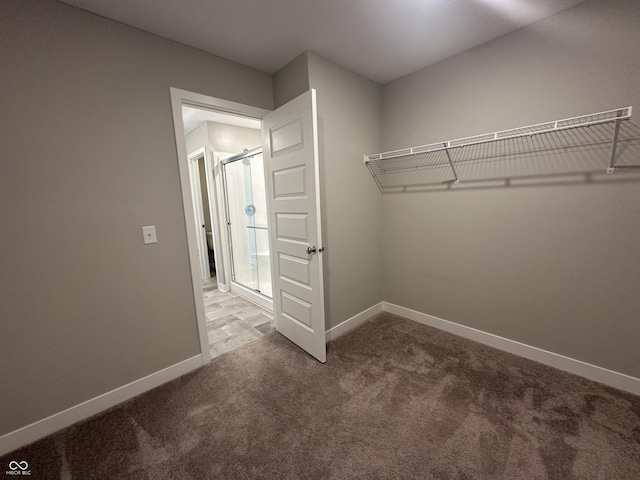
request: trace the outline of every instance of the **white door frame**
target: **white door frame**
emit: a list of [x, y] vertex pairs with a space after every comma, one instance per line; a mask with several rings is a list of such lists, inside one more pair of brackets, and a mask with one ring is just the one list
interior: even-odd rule
[[208, 154], [205, 157], [206, 180], [209, 199], [210, 219], [212, 227], [214, 252], [214, 258], [216, 269], [216, 277], [219, 291], [227, 292], [230, 288], [226, 272], [229, 264], [226, 251], [226, 244], [222, 240], [222, 230], [226, 221], [219, 195], [223, 195], [223, 190], [219, 175], [214, 175], [214, 171], [219, 168], [216, 157], [218, 155], [208, 146], [206, 150]]
[[188, 161], [190, 178], [192, 190], [192, 201], [196, 218], [196, 227], [200, 268], [201, 279], [205, 280], [211, 277], [210, 272], [206, 232], [204, 229], [205, 220], [203, 207], [204, 203], [204, 198], [202, 197], [201, 182], [199, 167], [199, 159], [203, 158], [204, 164], [206, 169], [206, 147], [203, 147], [193, 152], [188, 154]]
[[231, 291], [232, 277], [232, 260], [228, 238], [228, 231], [227, 226], [228, 220], [225, 188], [223, 176], [224, 174], [224, 167], [222, 162], [225, 158], [234, 155], [226, 152], [219, 152], [211, 150], [212, 154], [207, 171], [209, 186], [214, 192], [214, 198], [210, 198], [212, 209], [215, 209], [217, 216], [214, 244], [220, 246], [220, 269], [217, 268], [217, 280], [219, 290], [225, 292]]
[[260, 119], [270, 111], [268, 110], [222, 99], [170, 87], [170, 93], [179, 172], [187, 238], [188, 252], [197, 324], [203, 365], [210, 363], [210, 357], [204, 305], [202, 298], [202, 281], [200, 277], [200, 265], [198, 253], [198, 235], [196, 227], [189, 170], [189, 162], [184, 132], [184, 126], [182, 118], [182, 105], [213, 110]]
[[[221, 236], [226, 222], [226, 214], [220, 206], [224, 204], [224, 189], [219, 174], [213, 174], [219, 167], [220, 160], [218, 155], [208, 144], [188, 154], [190, 171], [190, 176], [192, 164], [191, 160], [204, 155], [207, 191], [209, 201], [210, 219], [212, 229], [213, 237], [214, 258], [216, 267], [216, 278], [219, 291], [228, 292], [230, 289], [229, 281], [226, 274], [226, 270], [230, 264], [228, 250], [226, 243]], [[206, 245], [206, 233], [202, 240]], [[198, 224], [196, 224], [196, 232], [198, 232]]]

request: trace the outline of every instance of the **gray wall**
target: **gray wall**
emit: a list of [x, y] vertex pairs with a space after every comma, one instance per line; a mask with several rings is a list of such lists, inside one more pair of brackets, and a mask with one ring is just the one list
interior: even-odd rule
[[208, 134], [209, 142], [214, 151], [218, 152], [235, 154], [240, 153], [245, 149], [251, 150], [262, 146], [261, 130], [214, 122], [207, 122]]
[[[2, 261], [0, 276], [0, 435], [75, 405], [198, 354], [199, 347], [169, 93], [171, 86], [264, 108], [272, 108], [272, 84], [270, 76], [56, 2], [36, 0], [3, 0], [0, 4], [0, 159], [0, 249]], [[156, 224], [159, 244], [144, 247], [140, 226]]]
[[[635, 376], [640, 376], [639, 322], [640, 298], [637, 291], [640, 280], [640, 182], [623, 172], [586, 181], [519, 186], [383, 195], [384, 300], [491, 333]], [[386, 85], [383, 91], [383, 147], [385, 151], [632, 105], [640, 108], [640, 3], [634, 0], [589, 1], [494, 41]]]
[[201, 124], [186, 135], [185, 136], [185, 145], [186, 143], [187, 154], [190, 154], [204, 147], [209, 145], [208, 130], [207, 122], [200, 123]]
[[320, 158], [323, 238], [326, 249], [324, 256], [324, 271], [327, 329], [380, 302], [382, 274], [381, 261], [382, 255], [380, 238], [381, 224], [381, 196], [363, 162], [363, 153], [379, 151], [380, 137], [381, 90], [380, 86], [313, 53], [308, 53], [310, 86], [317, 89], [319, 128], [319, 154]]
[[273, 76], [274, 107], [276, 108], [281, 106], [305, 92], [309, 89], [309, 65], [308, 52], [304, 52], [284, 67]]

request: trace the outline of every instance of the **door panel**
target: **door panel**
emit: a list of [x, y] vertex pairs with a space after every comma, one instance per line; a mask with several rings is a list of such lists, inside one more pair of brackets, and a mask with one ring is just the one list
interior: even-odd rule
[[[322, 244], [318, 179], [318, 165], [316, 91], [311, 90], [265, 116], [263, 120], [263, 137], [267, 199], [269, 208], [271, 249], [273, 261], [273, 294], [275, 322], [277, 330], [320, 361], [326, 362], [324, 300], [322, 270]], [[307, 253], [307, 247], [317, 247], [316, 253]]]
[[309, 235], [308, 230], [308, 214], [296, 214], [280, 213], [276, 215], [275, 229], [276, 227], [276, 238], [284, 242], [291, 242], [301, 244], [308, 244]]
[[301, 118], [294, 118], [286, 123], [274, 127], [269, 131], [269, 135], [272, 147], [271, 150], [272, 156], [283, 154], [287, 151], [303, 145], [303, 124]]
[[290, 320], [295, 322], [310, 329], [312, 328], [312, 306], [307, 302], [284, 291], [281, 291], [282, 307], [283, 315]]
[[305, 188], [306, 170], [304, 166], [300, 166], [282, 170], [273, 173], [274, 190], [277, 198], [285, 198], [293, 196], [306, 196], [307, 193]]
[[310, 263], [308, 260], [279, 253], [278, 257], [279, 261], [278, 263], [280, 278], [281, 280], [311, 289], [311, 284], [310, 279], [311, 275], [310, 268]]

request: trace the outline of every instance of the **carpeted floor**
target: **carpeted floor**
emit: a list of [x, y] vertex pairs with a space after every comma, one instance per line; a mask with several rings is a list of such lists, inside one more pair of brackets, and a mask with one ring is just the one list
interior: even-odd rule
[[381, 314], [360, 328], [329, 344], [327, 365], [316, 362], [277, 333], [218, 357], [208, 366], [1, 459], [3, 471], [10, 460], [28, 460], [33, 478], [116, 479], [557, 479], [640, 479], [640, 398], [388, 314]]

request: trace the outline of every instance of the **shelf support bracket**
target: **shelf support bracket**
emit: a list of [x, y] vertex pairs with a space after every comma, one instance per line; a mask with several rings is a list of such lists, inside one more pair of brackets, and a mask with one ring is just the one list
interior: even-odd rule
[[450, 166], [451, 169], [455, 179], [454, 184], [459, 184], [459, 181], [458, 176], [453, 163], [449, 152], [450, 144], [449, 142], [448, 142], [444, 144], [445, 148], [445, 152], [449, 162]]
[[[609, 167], [607, 169], [607, 174], [612, 174], [615, 170], [616, 152], [620, 126], [621, 121], [619, 118], [615, 123], [613, 138], [611, 148], [611, 155]], [[620, 117], [622, 112], [618, 110], [617, 117]]]

